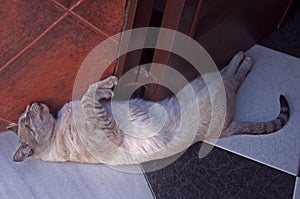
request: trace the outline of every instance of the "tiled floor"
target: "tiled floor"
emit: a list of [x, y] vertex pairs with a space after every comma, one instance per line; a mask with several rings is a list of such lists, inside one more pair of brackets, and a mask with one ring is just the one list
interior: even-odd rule
[[[72, 198], [76, 199], [83, 198], [110, 198], [125, 199], [129, 198], [136, 199], [143, 198], [148, 199], [153, 198], [143, 174], [133, 174], [125, 173], [107, 167], [103, 165], [80, 164], [74, 163], [52, 163], [29, 159], [25, 163], [18, 164], [12, 161], [12, 155], [18, 144], [16, 136], [10, 132], [0, 134], [0, 199], [16, 199], [20, 198], [29, 199], [52, 198]], [[136, 170], [141, 169], [137, 167]]]
[[198, 155], [201, 144], [195, 144], [179, 159], [172, 164], [160, 170], [148, 173], [146, 175], [152, 187], [157, 198], [243, 198], [292, 198], [295, 180], [295, 176], [270, 168], [267, 166], [231, 153], [215, 147], [204, 159], [199, 159]]
[[[41, 101], [45, 102], [51, 106], [55, 113], [62, 104], [71, 99], [72, 91], [72, 87], [77, 71], [84, 59], [90, 51], [102, 41], [115, 34], [120, 32], [122, 28], [125, 9], [125, 0], [115, 0], [111, 1], [103, 0], [90, 0], [86, 1], [80, 0], [46, 0], [42, 1], [36, 0], [12, 1], [0, 0], [0, 76], [0, 88], [1, 92], [0, 99], [0, 129], [3, 130], [8, 123], [15, 121], [28, 102], [35, 101]], [[112, 64], [103, 76], [112, 75], [113, 69]], [[41, 85], [36, 87], [32, 85]]]
[[[299, 81], [300, 70], [299, 34], [298, 11], [291, 15], [280, 30], [276, 31], [260, 44], [279, 50], [298, 57], [292, 57], [258, 46], [248, 52], [254, 59], [256, 65], [239, 93], [236, 117], [247, 120], [269, 119], [276, 115], [278, 110], [278, 95], [282, 93], [287, 96], [292, 110], [290, 123], [277, 134], [257, 137], [239, 136], [221, 140], [215, 148], [203, 159], [198, 158], [198, 152], [203, 143], [194, 145], [174, 163], [160, 170], [143, 174], [129, 174], [114, 170], [101, 165], [90, 165], [71, 163], [48, 163], [31, 159], [21, 164], [14, 163], [11, 158], [17, 144], [17, 137], [11, 133], [0, 133], [0, 198], [148, 198], [291, 198], [300, 199], [300, 190], [299, 169], [299, 118], [300, 108]], [[72, 95], [68, 85], [72, 82], [75, 74], [63, 75], [66, 70], [76, 70], [90, 50], [106, 38], [118, 32], [121, 28], [119, 21], [112, 20], [114, 16], [123, 13], [123, 8], [109, 5], [120, 5], [123, 0], [35, 0], [13, 1], [0, 0], [0, 50], [0, 86], [5, 80], [6, 86], [1, 88], [0, 102], [6, 104], [0, 108], [0, 120], [4, 116], [10, 119], [15, 118], [16, 114], [9, 111], [13, 107], [17, 113], [25, 108], [17, 105], [27, 101], [45, 100], [52, 105], [54, 112]], [[60, 78], [60, 81], [50, 83], [61, 89], [50, 90], [42, 79], [24, 75], [29, 70], [37, 77], [44, 77], [47, 73], [47, 81]], [[24, 94], [24, 90], [31, 90], [28, 85], [40, 85], [40, 89]], [[143, 169], [160, 161], [143, 164]]]
[[[62, 104], [71, 99], [73, 81], [80, 65], [89, 52], [102, 41], [112, 35], [121, 31], [123, 19], [125, 0], [43, 0], [30, 0], [14, 1], [0, 0], [0, 88], [1, 92], [0, 99], [0, 132], [11, 121], [15, 121], [19, 114], [29, 101], [44, 101], [49, 103], [54, 113]], [[54, 163], [47, 163], [31, 159], [21, 164], [17, 164], [12, 161], [12, 155], [18, 144], [17, 137], [10, 132], [0, 134], [0, 194], [0, 199], [24, 198], [153, 198], [151, 191], [143, 174], [129, 174], [114, 170], [103, 165], [93, 165], [69, 163], [64, 164]], [[110, 67], [106, 74], [111, 74], [114, 67]]]
[[[299, 86], [300, 74], [300, 27], [299, 20], [300, 8], [299, 1], [289, 14], [282, 27], [259, 43], [270, 48], [268, 49], [258, 45], [246, 52], [254, 58], [255, 65], [241, 89], [238, 98], [236, 118], [247, 120], [267, 120], [273, 118], [278, 112], [278, 98], [279, 94], [285, 94], [289, 101], [291, 108], [291, 118], [289, 124], [278, 133], [258, 137], [248, 136], [238, 136], [220, 140], [215, 148], [203, 159], [197, 158], [201, 144], [194, 145], [176, 161], [167, 167], [155, 172], [145, 173], [157, 198], [274, 198], [300, 198], [300, 181], [299, 177], [300, 161], [300, 136], [299, 132], [300, 94]], [[292, 57], [270, 49], [275, 49], [297, 57]]]
[[291, 113], [290, 120], [287, 126], [275, 134], [265, 135], [258, 138], [254, 136], [236, 136], [220, 140], [216, 145], [227, 149], [280, 169], [293, 175], [297, 175], [299, 167], [300, 157], [300, 136], [299, 132], [300, 126], [298, 127], [300, 115], [300, 89], [298, 85], [300, 85], [300, 59], [259, 46], [253, 46], [246, 54], [253, 57], [255, 64], [247, 78], [238, 92], [235, 116], [236, 120], [249, 121], [266, 121], [275, 118], [279, 111], [279, 97], [281, 93], [286, 96], [289, 102]]
[[[300, 136], [299, 132], [300, 104], [300, 91], [298, 85], [300, 85], [300, 59], [257, 45], [245, 53], [254, 59], [254, 65], [252, 70], [240, 89], [237, 97], [236, 112], [235, 117], [240, 120], [261, 121], [269, 120], [275, 118], [279, 111], [279, 98], [280, 94], [284, 94], [288, 99], [291, 110], [290, 120], [288, 124], [285, 128], [274, 134], [258, 136], [249, 136], [245, 135], [232, 137], [219, 140], [216, 147], [202, 160], [198, 156], [201, 144], [197, 144], [184, 153], [181, 158], [169, 166], [158, 171], [151, 172], [146, 174], [157, 198], [209, 198], [213, 196], [219, 198], [292, 198], [294, 190], [295, 181], [299, 171], [300, 153]], [[148, 168], [152, 164], [158, 164], [160, 161], [144, 164], [143, 166]]]

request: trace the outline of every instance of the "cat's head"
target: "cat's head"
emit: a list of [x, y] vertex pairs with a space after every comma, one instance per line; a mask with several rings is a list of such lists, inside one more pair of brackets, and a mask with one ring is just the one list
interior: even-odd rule
[[16, 151], [13, 157], [13, 160], [19, 162], [24, 161], [27, 157], [36, 155], [34, 153], [38, 153], [45, 149], [53, 132], [55, 124], [55, 120], [48, 108], [47, 105], [41, 103], [35, 102], [28, 105], [25, 111], [21, 115], [18, 121], [18, 124], [14, 125], [10, 125], [9, 128], [17, 133], [19, 140], [19, 147]]

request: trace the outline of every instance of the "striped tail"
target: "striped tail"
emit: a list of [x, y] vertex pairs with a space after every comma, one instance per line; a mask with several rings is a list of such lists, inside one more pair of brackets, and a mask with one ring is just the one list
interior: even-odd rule
[[287, 123], [289, 119], [290, 113], [290, 111], [288, 103], [286, 99], [282, 94], [280, 97], [280, 112], [276, 119], [270, 121], [264, 122], [249, 122], [233, 121], [222, 134], [222, 137], [225, 137], [233, 135], [244, 134], [251, 134], [255, 135], [260, 134], [267, 134], [275, 132], [279, 130], [284, 127]]

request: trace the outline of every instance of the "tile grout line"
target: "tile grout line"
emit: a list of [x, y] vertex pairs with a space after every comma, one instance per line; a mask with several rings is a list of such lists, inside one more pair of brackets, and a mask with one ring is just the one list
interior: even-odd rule
[[84, 0], [80, 0], [70, 8], [69, 11], [71, 11], [81, 4]]
[[60, 3], [56, 0], [48, 0], [50, 1], [60, 8], [68, 12], [69, 11], [73, 10], [74, 9], [81, 4], [84, 0], [80, 0], [78, 1], [73, 5], [69, 8], [65, 7], [64, 5]]
[[68, 10], [65, 6], [55, 0], [48, 0], [51, 2], [56, 6], [63, 10], [67, 12]]
[[285, 170], [275, 166], [261, 161], [253, 158], [251, 157], [237, 152], [226, 148], [222, 146], [216, 145], [216, 144], [214, 145], [212, 144], [208, 141], [203, 141], [204, 143], [209, 144], [220, 149], [222, 149], [228, 152], [230, 152], [237, 155], [242, 157], [253, 161], [264, 165], [269, 167], [280, 171], [293, 176], [297, 177], [297, 174], [291, 173], [293, 172], [287, 171]]
[[[26, 46], [21, 50], [7, 62], [1, 67], [0, 68], [0, 72], [4, 70], [6, 68], [30, 48], [52, 29], [61, 21], [68, 15], [68, 12], [66, 12], [60, 17], [51, 25], [38, 36]], [[68, 11], [65, 7], [54, 0], [49, 0], [53, 3], [60, 8], [66, 11]], [[8, 123], [12, 123], [12, 122], [3, 118], [0, 118], [0, 122], [1, 121]], [[75, 7], [74, 8], [82, 2], [84, 0], [80, 0], [71, 8]]]
[[54, 27], [68, 15], [68, 12], [66, 12], [60, 17], [44, 31], [37, 37], [32, 41], [24, 48], [20, 51], [0, 68], [0, 72], [4, 70], [6, 68], [19, 57], [35, 44], [37, 42], [45, 35]]
[[[90, 28], [97, 33], [102, 35], [106, 38], [110, 38], [111, 36], [106, 33], [89, 22], [81, 16], [75, 12], [73, 10], [81, 4], [84, 0], [81, 0], [79, 1], [70, 8], [69, 9], [55, 0], [50, 0], [54, 3], [59, 7], [63, 9], [69, 13], [69, 14], [82, 22], [83, 24], [84, 25]], [[118, 44], [120, 43], [114, 39], [111, 40]]]
[[143, 173], [143, 175], [146, 181], [152, 195], [154, 199], [156, 199], [157, 198], [153, 189], [149, 180], [146, 175], [146, 173], [141, 163], [139, 166], [141, 169]]
[[20, 56], [24, 53], [30, 48], [37, 42], [45, 35], [51, 30], [60, 22], [75, 8], [81, 4], [84, 0], [80, 0], [69, 9], [66, 8], [66, 7], [59, 3], [55, 0], [49, 0], [57, 6], [65, 11], [67, 11], [52, 24], [38, 36], [26, 46], [21, 50], [7, 62], [0, 68], [0, 72], [4, 70], [6, 68]]
[[299, 187], [298, 188], [297, 186], [299, 179], [299, 177], [296, 177], [294, 188], [293, 195], [293, 199], [297, 199], [296, 196], [297, 187], [298, 189]]
[[119, 44], [119, 42], [114, 39], [111, 38], [112, 37], [100, 29], [98, 28], [94, 25], [89, 22], [85, 19], [75, 12], [70, 10], [69, 13], [76, 18], [82, 22], [82, 23], [90, 28], [97, 33], [101, 33], [100, 34], [105, 36], [105, 38], [109, 38], [117, 44]]

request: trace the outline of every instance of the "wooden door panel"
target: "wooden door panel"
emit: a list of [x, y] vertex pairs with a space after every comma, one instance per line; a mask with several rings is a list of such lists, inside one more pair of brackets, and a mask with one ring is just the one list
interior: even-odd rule
[[[180, 4], [176, 1], [177, 6], [182, 6], [175, 12], [169, 12], [166, 5], [163, 16], [164, 23], [160, 26], [165, 27], [164, 24], [177, 24], [173, 26], [166, 26], [172, 29], [177, 30], [192, 37], [205, 48], [214, 60], [217, 65], [221, 68], [230, 60], [235, 53], [241, 50], [245, 51], [274, 30], [280, 22], [292, 0], [264, 0], [260, 1], [244, 0], [231, 0], [233, 1], [217, 0], [213, 1], [207, 0], [187, 0]], [[189, 80], [199, 75], [187, 62], [175, 55], [160, 50], [156, 50], [152, 61], [159, 63], [168, 64], [186, 75]], [[147, 99], [158, 100], [162, 99], [169, 95], [169, 92], [161, 86], [150, 86], [146, 91], [145, 95]], [[175, 2], [170, 0], [166, 0], [166, 4], [170, 7], [174, 6]], [[160, 74], [163, 79], [163, 70]], [[177, 17], [173, 16], [176, 12]]]

